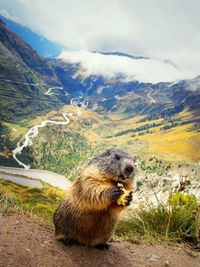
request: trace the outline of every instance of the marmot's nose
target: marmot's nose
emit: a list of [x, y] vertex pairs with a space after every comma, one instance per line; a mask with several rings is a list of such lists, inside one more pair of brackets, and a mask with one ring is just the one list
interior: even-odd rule
[[128, 164], [127, 166], [126, 164], [125, 171], [125, 172], [129, 174], [133, 172], [134, 168], [132, 165]]

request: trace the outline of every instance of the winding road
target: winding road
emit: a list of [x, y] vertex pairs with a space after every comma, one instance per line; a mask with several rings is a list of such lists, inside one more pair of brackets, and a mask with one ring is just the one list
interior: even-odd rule
[[140, 95], [135, 93], [136, 92], [127, 92], [127, 94], [123, 96], [119, 96], [119, 95], [114, 96], [114, 98], [118, 100], [122, 100], [127, 98], [131, 95], [132, 95], [138, 98], [145, 99], [143, 100], [147, 101], [151, 103], [155, 103], [154, 104], [158, 102], [154, 99], [156, 98], [153, 98], [151, 94], [153, 93], [153, 90], [150, 90], [146, 96], [146, 97]]
[[39, 132], [39, 129], [44, 127], [48, 124], [61, 125], [65, 125], [69, 124], [70, 120], [69, 117], [72, 116], [80, 116], [82, 107], [85, 108], [87, 107], [88, 103], [85, 104], [85, 102], [80, 100], [81, 98], [82, 97], [78, 98], [73, 98], [71, 101], [71, 105], [75, 106], [77, 110], [77, 113], [62, 113], [63, 117], [64, 117], [64, 121], [60, 121], [46, 120], [42, 121], [40, 124], [36, 125], [29, 129], [29, 131], [25, 134], [25, 138], [23, 143], [20, 145], [19, 141], [17, 145], [17, 146], [13, 151], [13, 157], [18, 163], [18, 164], [22, 166], [26, 169], [30, 169], [31, 166], [27, 165], [18, 159], [17, 156], [19, 153], [20, 155], [24, 148], [32, 145], [32, 139], [38, 136]]
[[[30, 83], [18, 81], [8, 79], [2, 78], [0, 78], [0, 82], [6, 82], [10, 83], [19, 84], [25, 85], [34, 86], [36, 87], [40, 85], [43, 86], [47, 86], [48, 88], [48, 85], [44, 83]], [[63, 87], [59, 86], [52, 86], [54, 87], [50, 87], [45, 93], [44, 91], [44, 94], [49, 96], [52, 95], [57, 95], [55, 94], [59, 95], [58, 94], [51, 91], [56, 90], [60, 90], [64, 89]]]
[[[18, 159], [17, 155], [21, 154], [24, 148], [32, 145], [32, 139], [38, 136], [39, 132], [39, 129], [44, 127], [48, 124], [61, 125], [65, 125], [69, 124], [70, 120], [69, 117], [72, 116], [80, 116], [81, 112], [81, 108], [87, 108], [88, 104], [81, 100], [82, 98], [83, 97], [80, 97], [76, 98], [72, 98], [71, 101], [71, 105], [76, 107], [77, 111], [78, 112], [74, 114], [72, 113], [62, 113], [63, 117], [64, 117], [64, 121], [60, 121], [46, 120], [42, 121], [40, 124], [36, 125], [29, 129], [25, 136], [23, 143], [20, 145], [19, 141], [17, 145], [17, 146], [13, 151], [13, 157], [18, 163], [20, 165], [25, 169], [30, 169], [31, 166], [27, 165]], [[18, 81], [2, 78], [0, 78], [0, 82], [1, 81], [12, 83], [15, 83], [25, 85], [29, 85], [34, 86], [43, 85], [47, 86], [47, 84], [39, 83], [29, 83]], [[55, 87], [50, 87], [44, 94], [48, 96], [52, 95], [56, 95], [57, 93], [51, 91], [59, 89], [60, 90], [64, 89], [63, 87], [59, 86], [53, 86]]]
[[60, 95], [57, 93], [51, 91], [57, 89], [62, 90], [63, 88], [64, 87], [55, 86], [54, 87], [50, 87], [44, 94], [49, 96], [50, 95]]
[[[16, 148], [12, 151], [13, 153], [13, 158], [24, 168], [20, 168], [6, 167], [0, 166], [0, 178], [18, 183], [24, 185], [37, 187], [42, 189], [43, 185], [41, 184], [41, 180], [53, 186], [63, 189], [65, 189], [69, 187], [71, 183], [66, 177], [57, 174], [49, 171], [42, 170], [30, 169], [31, 166], [27, 165], [19, 160], [17, 156], [21, 154], [24, 148], [32, 145], [32, 139], [38, 136], [39, 132], [39, 129], [44, 127], [48, 124], [59, 125], [67, 125], [70, 121], [70, 117], [75, 116], [80, 116], [82, 111], [81, 110], [82, 108], [86, 109], [88, 105], [88, 102], [85, 103], [81, 96], [77, 98], [72, 98], [70, 102], [72, 106], [76, 107], [77, 113], [62, 113], [64, 120], [61, 121], [47, 120], [42, 121], [41, 123], [30, 128], [25, 135], [24, 140], [22, 144], [18, 143]], [[29, 83], [18, 81], [8, 79], [0, 78], [0, 81], [25, 85], [37, 86], [39, 85], [48, 86], [47, 84], [37, 83]], [[56, 90], [63, 90], [64, 88], [60, 86], [50, 87], [44, 94], [49, 96], [58, 94], [52, 91]]]
[[0, 178], [7, 180], [27, 186], [37, 187], [38, 188], [42, 188], [43, 186], [44, 185], [40, 182], [42, 181], [60, 189], [64, 189], [68, 188], [71, 184], [71, 182], [64, 176], [55, 173], [50, 171], [33, 169], [29, 169], [27, 170], [22, 168], [8, 167], [0, 166]]
[[32, 166], [27, 165], [20, 161], [17, 157], [18, 154], [21, 154], [22, 150], [26, 147], [31, 146], [32, 142], [31, 139], [32, 139], [38, 136], [39, 132], [39, 128], [43, 128], [44, 127], [48, 124], [65, 125], [67, 125], [69, 122], [70, 121], [66, 114], [67, 113], [63, 113], [63, 118], [64, 116], [65, 121], [60, 121], [44, 120], [41, 124], [34, 126], [31, 128], [29, 130], [25, 135], [25, 137], [24, 141], [21, 146], [19, 142], [18, 142], [17, 146], [13, 151], [13, 158], [17, 161], [19, 165], [23, 166], [26, 169], [28, 169]]
[[152, 90], [148, 92], [147, 97], [151, 103], [155, 103], [154, 104], [158, 102], [154, 99], [156, 98], [153, 98], [151, 94], [153, 93], [153, 90]]
[[2, 81], [12, 83], [26, 85], [36, 86], [41, 85], [45, 85], [47, 84], [37, 83], [30, 83], [18, 81], [8, 79], [2, 78], [0, 78], [0, 83]]

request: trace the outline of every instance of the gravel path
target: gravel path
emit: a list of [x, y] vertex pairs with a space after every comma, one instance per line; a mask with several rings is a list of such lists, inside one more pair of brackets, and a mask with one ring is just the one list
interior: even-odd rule
[[31, 216], [18, 213], [11, 213], [3, 215], [0, 212], [0, 267], [4, 267], [8, 266], [15, 267], [50, 267], [54, 266], [57, 267], [61, 266], [72, 267], [78, 266], [85, 267], [100, 267], [113, 266], [117, 267], [130, 266], [139, 267], [154, 266], [195, 267], [200, 267], [200, 252], [192, 252], [192, 251], [183, 247], [156, 245], [141, 245], [131, 244], [128, 242], [112, 242], [109, 251], [100, 251], [80, 246], [66, 247], [60, 242], [54, 240], [54, 230], [52, 226], [45, 225]]

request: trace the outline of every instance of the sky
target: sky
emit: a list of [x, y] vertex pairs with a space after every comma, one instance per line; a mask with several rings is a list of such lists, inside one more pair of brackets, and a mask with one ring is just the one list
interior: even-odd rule
[[200, 74], [200, 21], [199, 16], [200, 4], [200, 0], [81, 0], [0, 0], [0, 14], [12, 19], [24, 25], [41, 34], [50, 40], [58, 42], [73, 50], [80, 50], [84, 53], [90, 51], [119, 51], [135, 55], [140, 55], [149, 57], [157, 62], [167, 60], [173, 62], [179, 70], [188, 75], [195, 75]]

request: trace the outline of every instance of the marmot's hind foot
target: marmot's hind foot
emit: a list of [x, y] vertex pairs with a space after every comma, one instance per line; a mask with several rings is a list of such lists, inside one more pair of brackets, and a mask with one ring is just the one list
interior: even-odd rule
[[79, 242], [76, 240], [68, 238], [64, 238], [61, 240], [66, 246], [79, 245]]
[[109, 245], [105, 243], [100, 243], [102, 244], [98, 244], [94, 246], [95, 249], [102, 250], [108, 250], [110, 246], [111, 245]]

